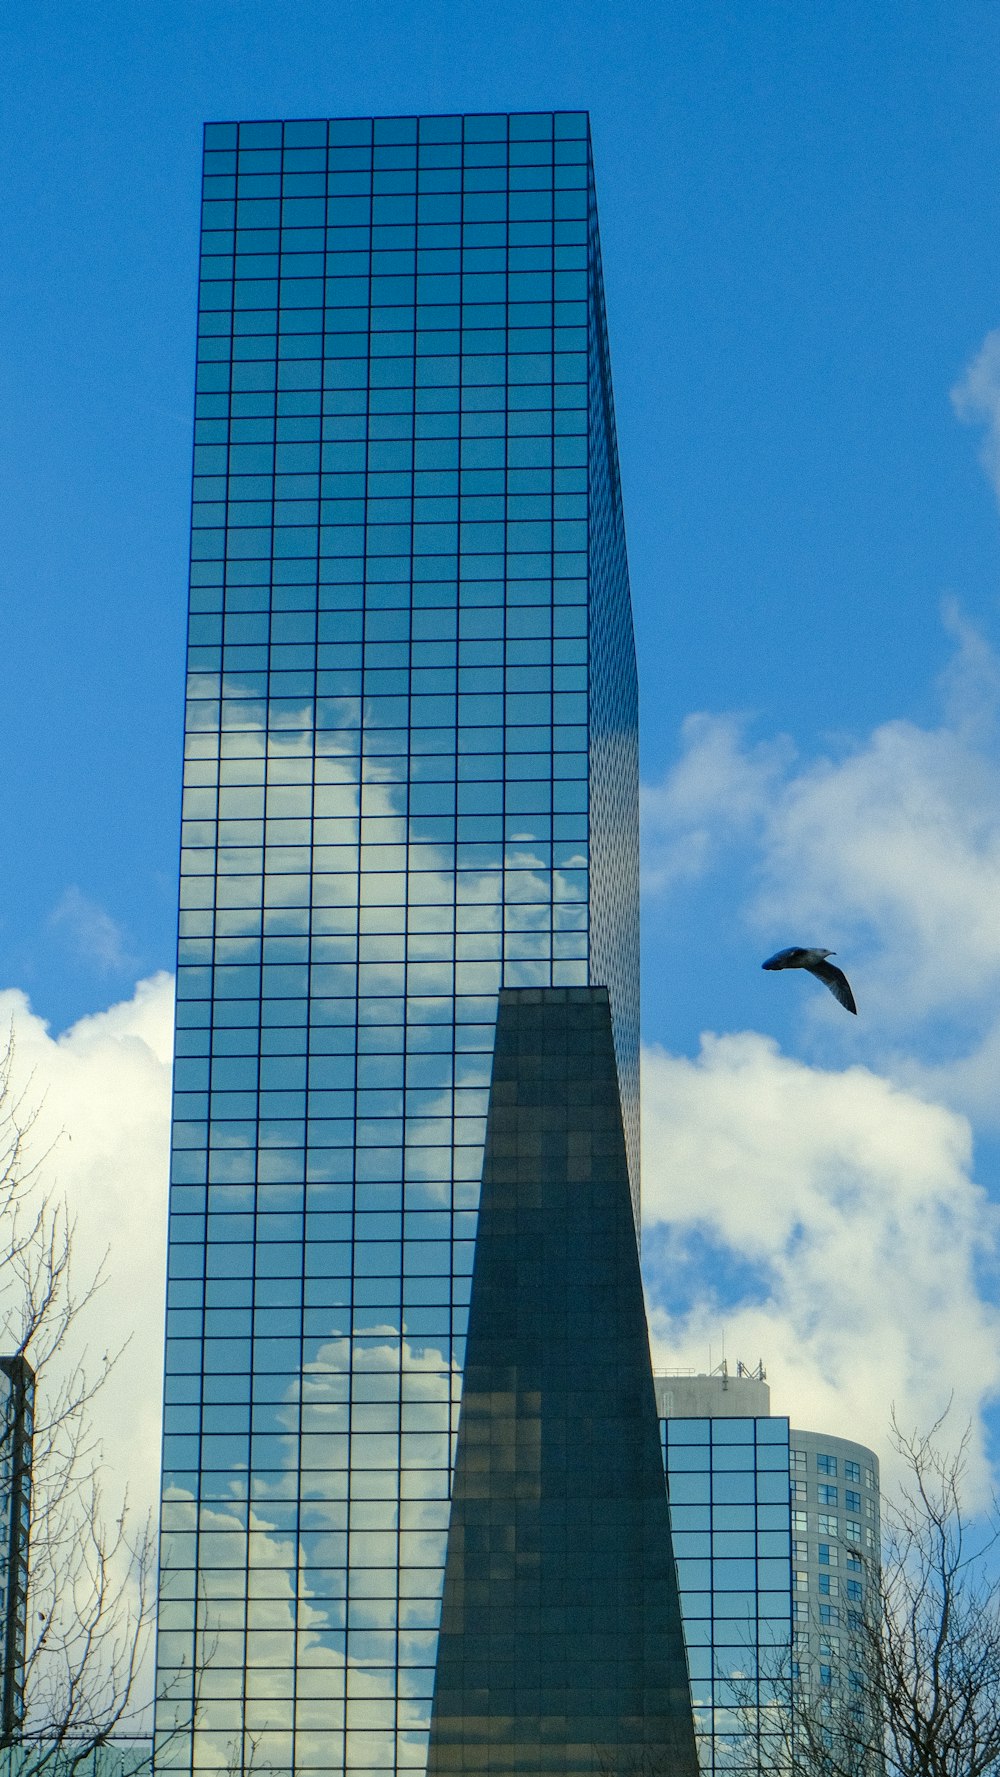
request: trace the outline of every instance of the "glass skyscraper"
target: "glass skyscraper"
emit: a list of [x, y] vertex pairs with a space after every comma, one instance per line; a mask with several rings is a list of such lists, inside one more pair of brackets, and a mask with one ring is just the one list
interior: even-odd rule
[[788, 1418], [770, 1415], [770, 1391], [761, 1365], [752, 1372], [740, 1363], [732, 1375], [724, 1361], [713, 1373], [664, 1372], [654, 1378], [671, 1506], [673, 1541], [701, 1767], [704, 1774], [790, 1770], [797, 1757], [809, 1757], [809, 1740], [796, 1739], [795, 1718], [804, 1709], [815, 1732], [828, 1705], [838, 1734], [845, 1700], [852, 1716], [872, 1707], [864, 1637], [880, 1569], [879, 1461], [870, 1448], [828, 1433], [790, 1429]]
[[637, 1193], [637, 806], [635, 670], [588, 120], [580, 113], [208, 125], [206, 132], [169, 1265], [158, 1675], [159, 1770], [391, 1773], [425, 1767], [495, 1022], [500, 988], [608, 986], [634, 1201]]
[[669, 1491], [674, 1547], [702, 1777], [719, 1777], [752, 1769], [777, 1773], [787, 1771], [792, 1701], [789, 1463], [788, 1418], [769, 1415], [766, 1383], [726, 1377], [726, 1391], [711, 1386], [724, 1378], [714, 1377], [657, 1377], [657, 1392], [662, 1410], [669, 1402], [669, 1414], [660, 1420]]

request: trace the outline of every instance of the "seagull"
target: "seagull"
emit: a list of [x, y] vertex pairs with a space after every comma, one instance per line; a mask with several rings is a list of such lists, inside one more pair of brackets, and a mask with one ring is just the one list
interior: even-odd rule
[[793, 946], [779, 951], [762, 964], [762, 969], [774, 971], [791, 968], [804, 968], [824, 982], [842, 1006], [851, 1013], [856, 1014], [857, 1008], [849, 982], [840, 968], [825, 960], [836, 953], [827, 949], [797, 947]]

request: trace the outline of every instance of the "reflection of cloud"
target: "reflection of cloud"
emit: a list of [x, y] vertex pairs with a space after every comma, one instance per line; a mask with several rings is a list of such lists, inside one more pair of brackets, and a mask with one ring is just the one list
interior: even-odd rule
[[[260, 878], [308, 872], [308, 831], [292, 831], [312, 820], [312, 927], [314, 934], [336, 933], [360, 900], [359, 991], [368, 998], [493, 997], [503, 983], [514, 986], [581, 983], [587, 978], [583, 951], [588, 897], [586, 858], [579, 846], [543, 844], [530, 816], [504, 816], [506, 835], [484, 843], [465, 842], [457, 816], [422, 811], [420, 793], [438, 789], [438, 779], [401, 781], [397, 759], [365, 750], [381, 731], [312, 728], [312, 704], [294, 705], [287, 728], [266, 727], [267, 705], [231, 700], [239, 719], [239, 758], [225, 758], [221, 786], [212, 763], [189, 764], [185, 794], [187, 906], [204, 904], [197, 877], [208, 872], [219, 819], [220, 875], [216, 897], [231, 932], [240, 927], [246, 940], [261, 935]], [[459, 941], [435, 936], [454, 929], [446, 915], [455, 909]], [[406, 945], [393, 946], [391, 937], [406, 932]], [[290, 928], [303, 916], [288, 913]]]
[[[386, 1459], [390, 1470], [398, 1466], [410, 1480], [403, 1490], [405, 1521], [399, 1527], [398, 1561], [401, 1567], [434, 1571], [436, 1589], [445, 1551], [440, 1502], [422, 1498], [419, 1474], [444, 1472], [451, 1464], [453, 1398], [457, 1396], [459, 1370], [442, 1342], [401, 1337], [396, 1329], [386, 1326], [358, 1337], [327, 1340], [304, 1370], [301, 1381], [302, 1422], [310, 1425], [310, 1466], [325, 1470], [344, 1467], [348, 1459], [361, 1468], [375, 1466], [372, 1441], [382, 1425], [399, 1425]], [[379, 1542], [387, 1532], [351, 1533], [349, 1563], [365, 1566], [394, 1566], [397, 1560], [396, 1527], [391, 1527], [391, 1546]], [[330, 1375], [350, 1376], [351, 1407], [328, 1398]], [[400, 1605], [400, 1622], [404, 1625], [421, 1606], [407, 1607], [405, 1593]], [[342, 1509], [330, 1504], [331, 1524], [342, 1523]]]
[[733, 1355], [765, 1359], [773, 1387], [772, 1405], [805, 1427], [830, 1430], [882, 1448], [893, 1402], [904, 1425], [930, 1425], [954, 1394], [956, 1426], [975, 1419], [974, 1480], [981, 1497], [985, 1490], [985, 1457], [979, 1414], [1000, 1389], [1000, 1313], [981, 1296], [979, 1269], [997, 1257], [998, 1216], [970, 1175], [971, 1139], [965, 1120], [940, 1106], [927, 1104], [860, 1066], [839, 1073], [809, 1067], [782, 1055], [772, 1041], [750, 1032], [704, 1039], [696, 1061], [647, 1050], [643, 1070], [644, 1202], [645, 1252], [659, 1362], [701, 1364], [722, 1329]]
[[[289, 1529], [287, 1487], [276, 1474], [273, 1498], [196, 1503], [189, 1495], [169, 1488], [171, 1535], [190, 1536], [198, 1527], [204, 1565], [234, 1574], [233, 1597], [206, 1597], [198, 1607], [201, 1661], [206, 1671], [199, 1690], [197, 1748], [200, 1763], [219, 1772], [230, 1768], [244, 1733], [256, 1743], [255, 1768], [291, 1763], [288, 1712], [274, 1694], [276, 1672], [296, 1671], [297, 1763], [324, 1767], [344, 1757], [340, 1736], [347, 1735], [347, 1769], [360, 1771], [421, 1763], [428, 1726], [428, 1675], [432, 1667], [447, 1521], [447, 1499], [423, 1497], [422, 1470], [440, 1475], [448, 1461], [457, 1371], [441, 1341], [408, 1339], [388, 1320], [356, 1336], [326, 1339], [284, 1391], [283, 1463], [290, 1472], [298, 1467], [301, 1427], [306, 1489], [296, 1529]], [[363, 1472], [352, 1502], [332, 1497], [331, 1478], [343, 1470], [352, 1436], [359, 1471], [377, 1466], [379, 1439], [389, 1434], [395, 1442], [388, 1472], [401, 1463], [401, 1499], [365, 1495]], [[165, 1658], [182, 1658], [190, 1639], [182, 1630], [174, 1644], [160, 1636]], [[170, 1542], [164, 1545], [165, 1596], [173, 1596]], [[250, 1620], [244, 1645], [244, 1571], [249, 1572]], [[309, 1499], [309, 1474], [321, 1474], [323, 1498]], [[377, 1429], [379, 1419], [397, 1428], [393, 1435]], [[397, 1562], [400, 1570], [400, 1602], [394, 1594]]]
[[106, 975], [131, 970], [136, 961], [128, 952], [124, 931], [106, 910], [85, 895], [76, 885], [67, 888], [49, 915], [47, 925], [64, 936], [78, 958]]
[[[311, 912], [269, 913], [267, 928], [312, 929], [315, 943], [332, 941], [312, 988], [338, 998], [358, 987], [366, 1009], [385, 1021], [400, 1017], [407, 996], [419, 1021], [445, 1020], [446, 1057], [431, 1048], [407, 1061], [405, 1172], [411, 1201], [448, 1206], [457, 1201], [452, 1182], [474, 1203], [480, 1168], [486, 1076], [481, 1055], [453, 1057], [450, 1030], [454, 992], [486, 1002], [475, 1011], [485, 1025], [506, 964], [509, 980], [548, 979], [554, 902], [560, 903], [561, 930], [574, 934], [586, 925], [586, 857], [543, 841], [527, 816], [503, 845], [499, 812], [489, 843], [474, 844], [455, 810], [454, 793], [428, 777], [400, 783], [396, 759], [356, 756], [357, 734], [327, 744], [328, 732], [302, 732], [265, 733], [260, 725], [239, 734], [241, 757], [216, 795], [211, 765], [193, 768], [190, 815], [205, 826], [192, 832], [195, 871], [210, 861], [217, 812], [225, 865], [217, 904], [235, 908], [242, 962], [260, 960], [259, 879], [309, 871], [308, 839], [314, 840]], [[346, 1732], [349, 1768], [419, 1764], [442, 1579], [455, 1375], [446, 1349], [386, 1325], [349, 1338], [310, 1338], [303, 1373], [285, 1395], [279, 1458], [286, 1472], [272, 1475], [275, 1517], [296, 1467], [327, 1497], [307, 1502], [292, 1550], [278, 1522], [270, 1546], [266, 1532], [246, 1536], [213, 1525], [205, 1532], [248, 1552], [256, 1621], [247, 1669], [296, 1667], [300, 1702], [316, 1667], [329, 1739], [317, 1763], [336, 1763], [335, 1736]], [[365, 1056], [362, 1142], [392, 1143], [403, 1154], [403, 1067], [377, 1078]], [[438, 1253], [428, 1239], [397, 1247], [414, 1300], [421, 1301], [427, 1275], [446, 1273], [451, 1258], [446, 1227]], [[225, 1765], [226, 1739], [240, 1726], [235, 1697], [219, 1695], [198, 1754]], [[290, 1763], [276, 1710], [265, 1722], [258, 1711], [259, 1763]], [[396, 1261], [374, 1237], [354, 1252], [379, 1275]], [[567, 942], [559, 965], [567, 972], [584, 967]], [[383, 1500], [381, 1489], [399, 1473], [400, 1500]], [[264, 1624], [261, 1584], [273, 1558]], [[350, 1512], [346, 1501], [348, 1464], [353, 1470]], [[344, 1592], [345, 1540], [351, 1590]], [[263, 705], [248, 714], [262, 724]]]

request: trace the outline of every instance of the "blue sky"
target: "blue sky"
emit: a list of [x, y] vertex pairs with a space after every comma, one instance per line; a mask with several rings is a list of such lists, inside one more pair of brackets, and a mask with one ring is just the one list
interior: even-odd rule
[[[1000, 516], [985, 445], [1000, 404], [1000, 372], [986, 340], [999, 325], [1000, 15], [993, 0], [756, 1], [406, 0], [278, 5], [235, 0], [39, 5], [12, 0], [0, 25], [4, 498], [0, 505], [6, 767], [0, 779], [0, 987], [26, 995], [50, 1037], [131, 997], [173, 958], [200, 133], [204, 118], [569, 107], [592, 112], [642, 692], [643, 773], [647, 786], [644, 1024], [649, 1044], [647, 1121], [675, 1170], [652, 1170], [647, 1188], [651, 1304], [664, 1354], [703, 1363], [709, 1345], [770, 1364], [776, 1404], [861, 1422], [875, 1434], [893, 1396], [925, 1415], [947, 1390], [946, 1352], [969, 1379], [958, 1405], [976, 1413], [998, 1382], [992, 1204], [1000, 1198], [1000, 1138], [992, 1082], [999, 1062], [1000, 751], [997, 744]], [[856, 1022], [806, 977], [761, 975], [759, 958], [795, 940], [835, 946], [860, 1001]], [[735, 1211], [749, 1202], [773, 1244], [725, 1264], [748, 1237]], [[953, 1268], [929, 1277], [920, 1255], [931, 1224]], [[882, 1265], [842, 1325], [861, 1253]], [[885, 1382], [860, 1360], [864, 1344], [899, 1355]], [[798, 1169], [778, 1190], [775, 1145]], [[932, 1324], [936, 1357], [916, 1335]]]

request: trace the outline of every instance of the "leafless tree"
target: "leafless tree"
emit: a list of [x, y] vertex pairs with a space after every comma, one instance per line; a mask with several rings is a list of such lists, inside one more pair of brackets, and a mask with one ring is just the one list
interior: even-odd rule
[[[894, 1418], [890, 1437], [904, 1472], [896, 1497], [883, 1504], [881, 1563], [865, 1561], [863, 1602], [840, 1635], [842, 1655], [818, 1684], [816, 1668], [803, 1659], [794, 1689], [794, 1709], [785, 1715], [779, 1763], [761, 1764], [753, 1731], [746, 1732], [732, 1768], [744, 1773], [778, 1769], [798, 1777], [1000, 1777], [1000, 1580], [996, 1560], [998, 1530], [994, 1521], [981, 1533], [963, 1501], [970, 1433], [949, 1453], [942, 1440], [944, 1418], [925, 1433], [904, 1433]], [[753, 1726], [748, 1710], [743, 1711], [748, 1730]]]
[[[7, 1724], [6, 1744], [16, 1735], [18, 1777], [39, 1777], [57, 1760], [61, 1773], [76, 1769], [113, 1736], [136, 1736], [142, 1731], [140, 1677], [153, 1625], [153, 1543], [150, 1523], [136, 1523], [126, 1496], [110, 1504], [91, 1410], [122, 1352], [87, 1343], [100, 1328], [96, 1305], [103, 1282], [101, 1271], [82, 1277], [73, 1264], [74, 1224], [66, 1206], [48, 1182], [56, 1158], [53, 1149], [42, 1146], [31, 1082], [18, 1084], [12, 1033], [0, 1043], [0, 1357], [25, 1359], [34, 1377], [28, 1520], [28, 1589], [23, 1656], [24, 1714], [20, 1725]], [[0, 1427], [0, 1456], [9, 1456], [15, 1427], [9, 1417]]]

